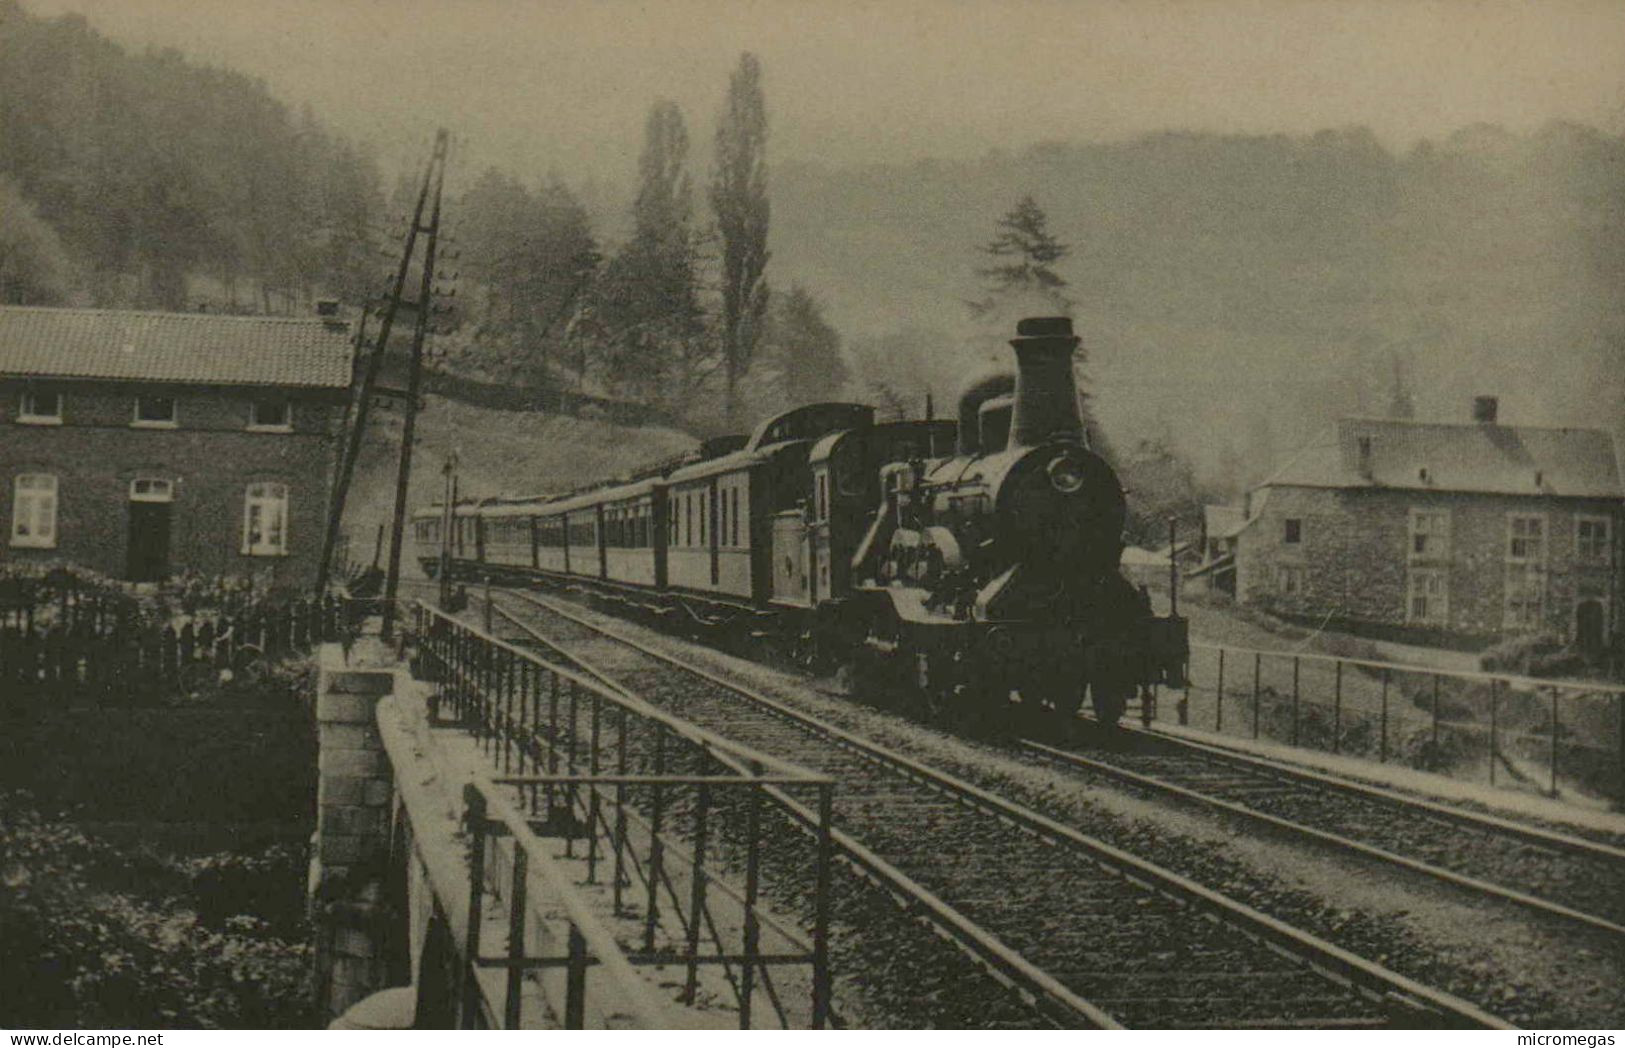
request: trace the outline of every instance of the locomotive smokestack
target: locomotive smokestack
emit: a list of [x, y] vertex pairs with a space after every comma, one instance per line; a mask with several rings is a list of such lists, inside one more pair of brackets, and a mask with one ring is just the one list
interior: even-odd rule
[[1016, 387], [1016, 378], [1005, 370], [985, 375], [971, 382], [960, 396], [958, 410], [958, 453], [962, 455], [974, 455], [986, 450], [980, 436], [980, 409], [982, 404], [990, 398], [1011, 393]]
[[1037, 317], [1018, 321], [1016, 338], [1010, 341], [1017, 355], [1018, 372], [1016, 384], [1011, 439], [1015, 445], [1030, 446], [1055, 438], [1084, 441], [1072, 363], [1074, 352], [1081, 340], [1073, 335], [1071, 319], [1067, 317]]

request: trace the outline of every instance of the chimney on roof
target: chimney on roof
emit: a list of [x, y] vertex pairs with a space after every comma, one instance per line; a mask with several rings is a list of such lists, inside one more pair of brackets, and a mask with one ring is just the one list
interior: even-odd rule
[[1477, 423], [1487, 425], [1493, 425], [1497, 423], [1498, 407], [1498, 397], [1481, 395], [1475, 397], [1473, 403], [1473, 420]]
[[346, 330], [349, 324], [340, 313], [340, 304], [338, 299], [330, 298], [322, 298], [315, 301], [315, 314], [322, 320], [324, 327], [334, 330]]

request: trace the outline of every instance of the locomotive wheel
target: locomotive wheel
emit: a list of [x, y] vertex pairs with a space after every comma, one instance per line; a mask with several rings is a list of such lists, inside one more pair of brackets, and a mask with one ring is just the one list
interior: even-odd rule
[[1091, 686], [1092, 703], [1097, 720], [1105, 727], [1114, 727], [1126, 711], [1127, 696], [1119, 691], [1105, 694], [1097, 686]]

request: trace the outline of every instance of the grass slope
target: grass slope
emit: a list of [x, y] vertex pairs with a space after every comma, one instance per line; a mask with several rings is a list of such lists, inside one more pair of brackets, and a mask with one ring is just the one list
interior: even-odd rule
[[[408, 497], [408, 513], [441, 497], [444, 489], [443, 465], [454, 450], [459, 458], [460, 497], [557, 492], [603, 479], [695, 447], [694, 436], [660, 427], [627, 427], [600, 420], [486, 409], [431, 395], [419, 415]], [[352, 540], [352, 559], [371, 560], [378, 526], [387, 523], [392, 507], [403, 419], [398, 411], [376, 412], [369, 427], [346, 508], [345, 527]]]

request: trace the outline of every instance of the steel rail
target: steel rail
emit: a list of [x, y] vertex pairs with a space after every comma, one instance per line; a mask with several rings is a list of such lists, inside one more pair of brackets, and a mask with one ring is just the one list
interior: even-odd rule
[[1465, 875], [1334, 833], [1316, 828], [1148, 775], [1032, 740], [1019, 740], [1020, 747], [1057, 762], [1105, 775], [1118, 781], [1167, 794], [1182, 800], [1252, 821], [1333, 847], [1397, 866], [1469, 890], [1567, 920], [1577, 922], [1612, 935], [1625, 937], [1625, 926], [1596, 915], [1491, 882]]
[[[1122, 1029], [1121, 1025], [1107, 1013], [1072, 991], [994, 937], [942, 899], [846, 832], [832, 828], [829, 834], [839, 856], [863, 878], [894, 897], [911, 914], [928, 922], [1006, 985], [1025, 993], [1045, 1017], [1063, 1029], [1081, 1019], [1085, 1025], [1102, 1029]], [[492, 602], [492, 610], [577, 667], [582, 672], [631, 697], [626, 688], [577, 655], [570, 653], [510, 612]], [[816, 833], [818, 816], [809, 806], [771, 785], [763, 789], [791, 813], [805, 832]], [[512, 595], [531, 602], [529, 595], [508, 591]], [[735, 750], [754, 752], [741, 744], [732, 744]], [[714, 755], [727, 763], [728, 757], [719, 751]]]
[[[534, 595], [511, 590], [504, 593], [724, 689], [871, 760], [1043, 838], [1071, 846], [1096, 862], [1179, 902], [1194, 905], [1242, 934], [1298, 963], [1306, 964], [1338, 984], [1379, 999], [1400, 997], [1420, 1011], [1433, 1011], [1482, 1028], [1513, 1029], [1506, 1021], [1462, 999], [1424, 985], [1173, 872], [984, 789], [886, 749], [771, 698]], [[534, 627], [518, 624], [534, 634]]]
[[1625, 849], [1604, 843], [1491, 814], [1471, 811], [1388, 788], [1286, 763], [1275, 759], [1189, 738], [1159, 729], [1120, 725], [1118, 730], [1146, 735], [1164, 742], [1243, 769], [1263, 772], [1330, 790], [1334, 790], [1417, 810], [1431, 816], [1493, 833], [1516, 837], [1526, 843], [1625, 866]]

